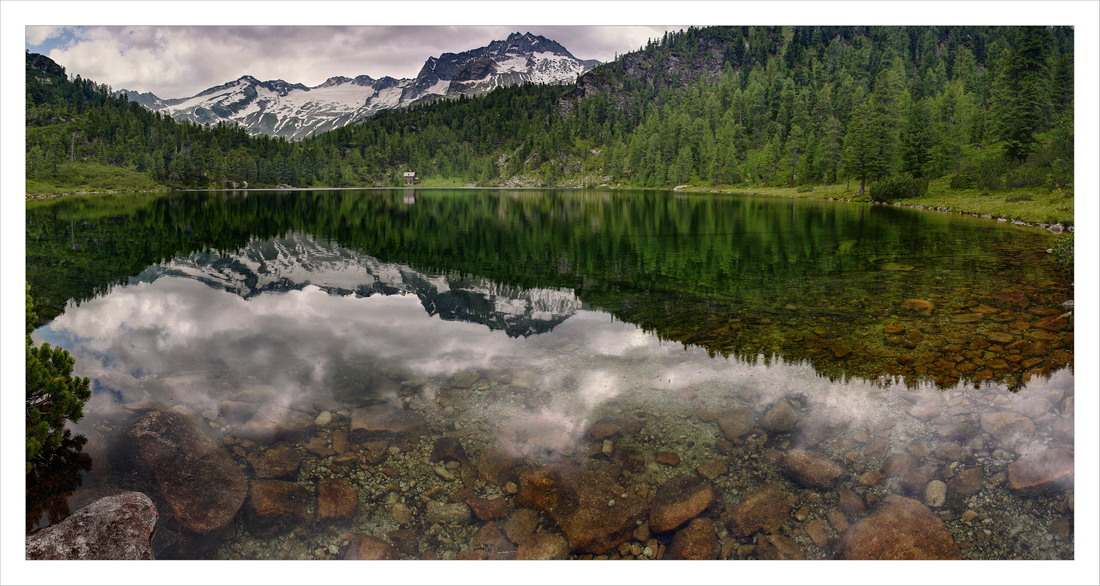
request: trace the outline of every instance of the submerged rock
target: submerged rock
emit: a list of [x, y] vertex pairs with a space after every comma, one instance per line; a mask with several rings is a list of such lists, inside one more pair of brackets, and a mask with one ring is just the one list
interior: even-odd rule
[[137, 420], [126, 432], [126, 437], [135, 450], [139, 463], [149, 470], [159, 493], [168, 507], [159, 511], [183, 529], [201, 535], [211, 534], [227, 527], [240, 508], [248, 491], [248, 481], [228, 453], [220, 449], [206, 436], [200, 433], [192, 421], [178, 414], [161, 411], [151, 411]]
[[356, 534], [352, 539], [347, 552], [344, 557], [345, 560], [394, 560], [399, 558], [397, 549], [383, 540], [376, 537], [360, 534]]
[[285, 479], [293, 476], [297, 471], [302, 459], [300, 452], [292, 446], [285, 444], [281, 444], [270, 448], [257, 450], [249, 453], [247, 459], [257, 478], [266, 479]]
[[836, 548], [837, 559], [858, 560], [925, 560], [962, 559], [961, 551], [940, 519], [929, 508], [917, 501], [892, 494], [869, 516], [849, 526], [841, 535]]
[[832, 488], [843, 474], [843, 470], [837, 463], [815, 452], [798, 448], [789, 451], [780, 461], [780, 468], [788, 476], [807, 487], [818, 488]]
[[1073, 486], [1074, 478], [1074, 455], [1067, 450], [1060, 448], [1052, 448], [1027, 454], [1008, 467], [1008, 487], [1012, 490], [1025, 495], [1035, 495]]
[[538, 533], [529, 536], [519, 543], [515, 555], [515, 560], [567, 560], [570, 549], [567, 540], [559, 535], [548, 533]]
[[707, 560], [716, 559], [719, 551], [718, 539], [711, 521], [705, 518], [695, 518], [688, 525], [676, 532], [667, 553], [667, 558], [675, 560]]
[[26, 560], [153, 560], [152, 538], [158, 517], [156, 507], [148, 496], [139, 492], [126, 492], [98, 499], [60, 522], [26, 537]]
[[318, 501], [316, 515], [318, 522], [342, 522], [351, 521], [358, 509], [358, 493], [349, 481], [344, 478], [323, 478], [317, 481], [317, 497]]
[[246, 507], [246, 519], [249, 532], [258, 537], [269, 537], [285, 531], [309, 521], [312, 515], [312, 495], [301, 485], [292, 482], [277, 480], [258, 480], [253, 482]]
[[389, 440], [393, 441], [412, 440], [427, 432], [428, 426], [423, 417], [413, 411], [402, 409], [397, 409], [384, 404], [355, 409], [352, 413], [349, 440], [354, 443], [364, 443], [370, 441]]
[[766, 533], [778, 533], [780, 525], [789, 518], [791, 510], [790, 495], [785, 492], [780, 485], [772, 484], [756, 490], [746, 495], [729, 511], [723, 515], [722, 520], [731, 531], [743, 537], [749, 536], [761, 529]]
[[665, 482], [658, 488], [649, 517], [649, 528], [655, 533], [661, 533], [678, 528], [703, 512], [715, 501], [715, 491], [710, 484], [695, 476], [685, 474], [673, 478]]
[[570, 551], [580, 553], [604, 554], [628, 539], [648, 511], [644, 500], [619, 485], [609, 473], [602, 469], [584, 471], [571, 467], [544, 467], [524, 470], [519, 475], [519, 493], [516, 498], [516, 505], [538, 508], [561, 528], [569, 543]]

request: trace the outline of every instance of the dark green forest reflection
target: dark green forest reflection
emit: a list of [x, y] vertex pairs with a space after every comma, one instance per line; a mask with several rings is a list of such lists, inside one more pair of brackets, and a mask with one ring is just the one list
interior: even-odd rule
[[741, 196], [680, 195], [670, 192], [528, 191], [436, 190], [226, 192], [75, 198], [27, 205], [27, 271], [39, 314], [49, 320], [69, 303], [88, 300], [160, 263], [202, 251], [233, 252], [254, 241], [303, 232], [366, 255], [428, 273], [479, 277], [513, 288], [570, 288], [582, 302], [671, 340], [704, 347], [713, 354], [809, 362], [827, 376], [928, 378], [947, 386], [962, 380], [997, 380], [1015, 386], [1073, 361], [1072, 317], [1063, 316], [1062, 301], [1072, 298], [1071, 283], [1045, 252], [1050, 240], [1037, 231], [974, 218], [867, 204]]

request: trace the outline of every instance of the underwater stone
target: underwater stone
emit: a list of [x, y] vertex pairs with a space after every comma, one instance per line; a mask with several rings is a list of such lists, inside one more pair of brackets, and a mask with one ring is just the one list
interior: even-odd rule
[[831, 488], [843, 474], [843, 469], [835, 462], [817, 453], [803, 449], [797, 448], [789, 451], [780, 461], [780, 468], [788, 476], [805, 486], [819, 488]]
[[962, 559], [961, 552], [943, 523], [933, 512], [920, 502], [895, 495], [885, 497], [882, 504], [870, 515], [847, 528], [838, 540], [836, 558], [849, 560]]
[[676, 532], [667, 553], [667, 558], [675, 560], [709, 560], [716, 559], [719, 550], [717, 536], [714, 530], [713, 524], [708, 518], [695, 518], [688, 525]]

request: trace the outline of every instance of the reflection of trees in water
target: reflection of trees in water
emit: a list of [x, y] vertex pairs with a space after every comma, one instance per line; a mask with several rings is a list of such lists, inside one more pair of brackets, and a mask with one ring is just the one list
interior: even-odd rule
[[92, 457], [82, 451], [88, 439], [83, 435], [72, 436], [71, 431], [66, 429], [60, 446], [54, 449], [42, 449], [31, 462], [32, 470], [26, 476], [26, 531], [29, 532], [38, 526], [44, 513], [48, 515], [48, 520], [44, 525], [57, 523], [70, 515], [68, 499], [82, 484], [82, 472], [90, 470], [92, 465]]

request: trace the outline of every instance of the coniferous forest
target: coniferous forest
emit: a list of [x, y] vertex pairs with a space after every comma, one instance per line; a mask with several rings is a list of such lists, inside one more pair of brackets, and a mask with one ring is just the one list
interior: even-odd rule
[[117, 189], [392, 186], [399, 185], [403, 171], [415, 171], [422, 182], [452, 185], [587, 186], [671, 187], [676, 185], [795, 187], [844, 183], [860, 194], [876, 181], [885, 194], [919, 190], [930, 180], [948, 180], [952, 189], [998, 190], [1015, 187], [1073, 189], [1073, 31], [1071, 27], [814, 27], [709, 27], [668, 34], [596, 68], [569, 85], [521, 85], [502, 88], [482, 97], [439, 101], [402, 110], [385, 111], [365, 121], [296, 142], [249, 134], [234, 125], [201, 126], [148, 111], [95, 81], [66, 75], [63, 67], [40, 55], [27, 54], [26, 120], [27, 193], [46, 193], [89, 183]]

